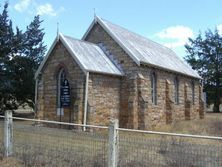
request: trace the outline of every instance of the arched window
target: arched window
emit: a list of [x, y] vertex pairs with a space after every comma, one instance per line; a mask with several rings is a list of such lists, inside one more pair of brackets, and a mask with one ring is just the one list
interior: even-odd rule
[[61, 111], [63, 113], [62, 109], [61, 108], [60, 96], [61, 94], [61, 86], [63, 82], [66, 77], [66, 74], [64, 68], [61, 68], [58, 73], [57, 78], [57, 115], [61, 115]]
[[179, 104], [179, 81], [177, 77], [175, 77], [174, 82], [174, 98], [175, 104]]
[[193, 80], [191, 83], [192, 99], [192, 102], [194, 105], [195, 101], [195, 84]]
[[157, 74], [153, 73], [151, 75], [151, 91], [152, 103], [156, 105], [157, 105], [157, 80], [156, 75]]

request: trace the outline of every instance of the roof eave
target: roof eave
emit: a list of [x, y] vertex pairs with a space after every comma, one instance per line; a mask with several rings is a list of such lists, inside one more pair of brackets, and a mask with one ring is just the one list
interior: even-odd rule
[[66, 40], [64, 36], [61, 34], [59, 34], [59, 35], [61, 41], [64, 45], [73, 58], [77, 63], [85, 74], [87, 73], [86, 67], [84, 67], [84, 66], [79, 60], [76, 56], [77, 55], [73, 50], [72, 48]]
[[54, 48], [57, 42], [60, 40], [63, 44], [74, 59], [80, 67], [85, 74], [87, 73], [86, 69], [80, 62], [76, 57], [74, 52], [68, 43], [65, 39], [63, 35], [60, 32], [55, 39], [53, 43], [50, 48], [45, 57], [41, 63], [35, 74], [35, 79], [37, 79], [37, 78], [44, 66], [47, 61], [49, 56]]
[[162, 66], [153, 65], [153, 64], [142, 61], [141, 60], [141, 64], [148, 65], [152, 67], [154, 67], [167, 71], [180, 74], [194, 78], [202, 80], [202, 79], [199, 75], [198, 73], [198, 76], [195, 76], [187, 74], [177, 71], [162, 67]]
[[102, 74], [106, 75], [110, 75], [122, 77], [126, 75], [124, 73], [123, 75], [120, 71], [120, 74], [114, 73], [104, 72], [92, 70], [87, 70], [87, 72], [94, 73]]

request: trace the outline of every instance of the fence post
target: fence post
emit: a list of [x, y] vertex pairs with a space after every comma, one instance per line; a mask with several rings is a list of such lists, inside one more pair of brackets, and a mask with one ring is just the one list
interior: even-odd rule
[[8, 110], [6, 111], [5, 112], [4, 127], [4, 145], [5, 157], [7, 157], [11, 155], [12, 155], [13, 143], [13, 126], [12, 122], [13, 124], [12, 115], [12, 111]]
[[110, 121], [109, 130], [109, 140], [108, 157], [108, 167], [117, 167], [118, 163], [118, 158], [119, 138], [118, 131], [117, 129], [119, 125], [118, 124], [118, 120], [112, 120]]

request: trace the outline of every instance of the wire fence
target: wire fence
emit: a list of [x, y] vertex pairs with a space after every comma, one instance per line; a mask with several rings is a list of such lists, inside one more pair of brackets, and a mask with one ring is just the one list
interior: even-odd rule
[[203, 139], [175, 136], [157, 135], [151, 134], [147, 134], [135, 132], [121, 132], [119, 138], [120, 138], [119, 147], [119, 166], [143, 166], [180, 167], [222, 167], [222, 141], [217, 141], [210, 139]]
[[[76, 126], [72, 125], [66, 126], [68, 125], [51, 124], [49, 123], [40, 125], [35, 122], [29, 120], [25, 121], [17, 120], [17, 118], [14, 118], [13, 125], [13, 153], [12, 157], [16, 158], [22, 162], [24, 166], [46, 166], [59, 167], [64, 166], [68, 167], [75, 166], [96, 166], [100, 167], [107, 166], [108, 139], [107, 137], [108, 129], [101, 129], [97, 128], [97, 131], [91, 129], [93, 128], [88, 128], [85, 132], [81, 130], [81, 127]], [[3, 136], [3, 122], [0, 125], [0, 136]], [[1, 139], [1, 149], [1, 154], [3, 154], [3, 139]]]
[[[46, 166], [89, 166], [92, 164], [96, 166], [105, 166], [107, 158], [107, 138], [102, 134], [95, 133], [91, 132], [85, 132], [74, 130], [71, 131], [69, 130], [41, 127], [35, 127], [20, 125], [16, 124], [18, 125], [14, 125], [14, 139], [15, 139], [13, 144], [15, 148], [14, 152], [16, 157], [20, 159], [25, 162], [25, 165], [33, 165], [42, 164]], [[32, 164], [34, 162], [37, 164]]]
[[[13, 117], [13, 152], [12, 156], [22, 162], [24, 166], [49, 166], [58, 167], [63, 166], [70, 167], [75, 166], [82, 167], [105, 167], [116, 158], [117, 165], [112, 165], [110, 166], [129, 167], [179, 167], [222, 167], [222, 137], [215, 137], [188, 135], [168, 133], [154, 132], [134, 130], [119, 128], [114, 128], [113, 142], [110, 138], [110, 127], [87, 125], [86, 131], [82, 130], [83, 125], [64, 123], [49, 121], [43, 121], [29, 119], [17, 118]], [[0, 157], [4, 155], [4, 121], [0, 121]], [[110, 147], [112, 152], [116, 155], [110, 154]]]

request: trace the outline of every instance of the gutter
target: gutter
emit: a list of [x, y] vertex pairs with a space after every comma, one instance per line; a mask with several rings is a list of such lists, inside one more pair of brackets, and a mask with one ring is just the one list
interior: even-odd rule
[[[176, 73], [181, 75], [190, 77], [195, 78], [201, 80], [202, 80], [202, 79], [197, 72], [198, 76], [191, 75], [177, 71], [173, 70], [163, 67], [149, 63], [142, 61], [141, 60], [141, 64], [150, 66], [156, 68], [161, 69], [159, 70], [164, 70], [172, 73]], [[196, 72], [195, 69], [194, 71]]]
[[87, 111], [88, 97], [88, 84], [89, 76], [89, 72], [87, 72], [86, 75], [85, 92], [85, 96], [84, 105], [84, 118], [83, 122], [84, 126], [83, 127], [83, 131], [87, 130], [86, 129], [86, 123], [87, 119], [86, 121], [87, 117]]

